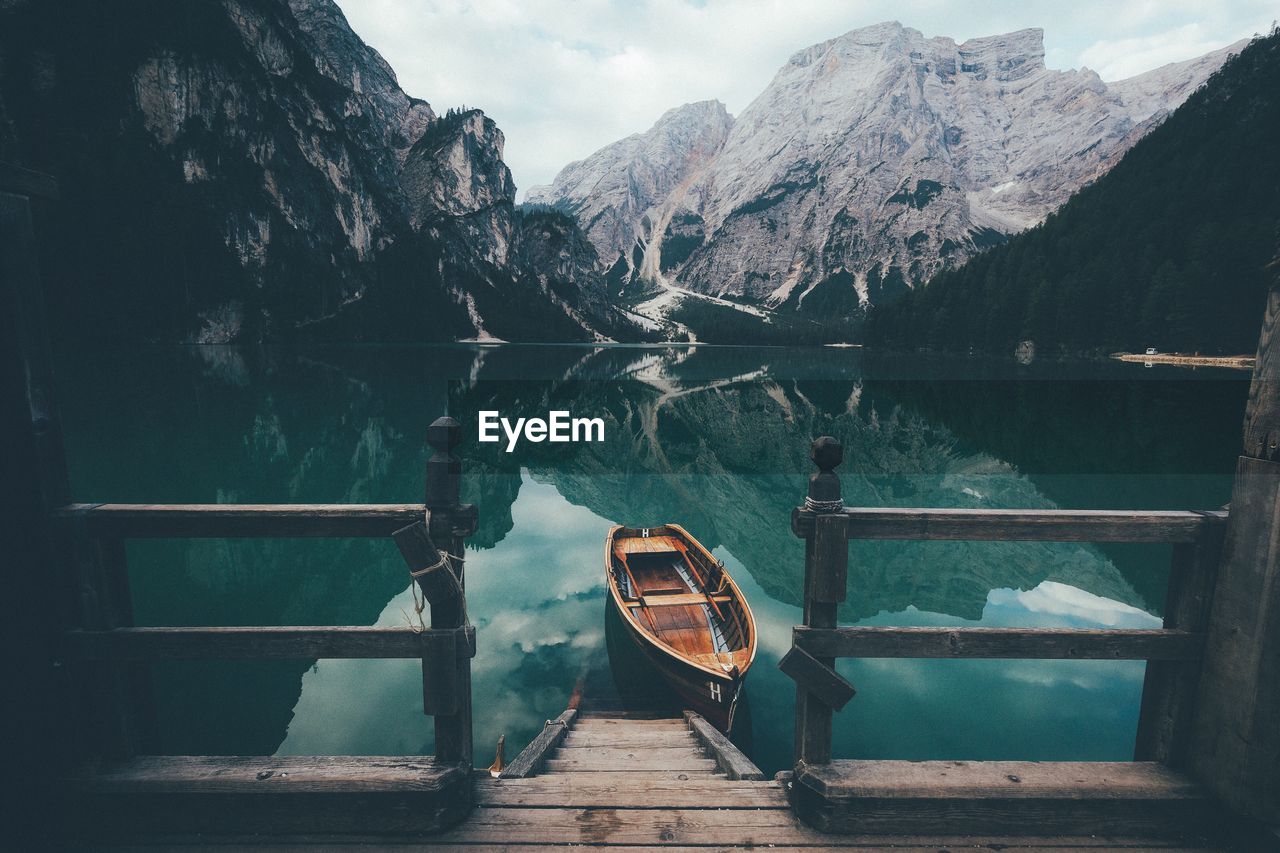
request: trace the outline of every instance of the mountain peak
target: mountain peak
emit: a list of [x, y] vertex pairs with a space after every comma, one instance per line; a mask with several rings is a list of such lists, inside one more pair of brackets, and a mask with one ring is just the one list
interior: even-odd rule
[[964, 40], [927, 36], [894, 20], [856, 29], [796, 52], [755, 99], [734, 119], [714, 100], [670, 109], [647, 133], [629, 136], [568, 167], [532, 199], [557, 205], [579, 217], [614, 279], [676, 281], [686, 290], [819, 316], [851, 314], [867, 304], [887, 299], [1011, 234], [1032, 226], [1105, 169], [1220, 65], [1224, 55], [1211, 55], [1109, 87], [1092, 71], [1050, 71], [1045, 64], [1044, 30], [1032, 28]]
[[958, 46], [962, 71], [990, 74], [1001, 80], [1015, 80], [1045, 69], [1044, 30], [1039, 28], [1028, 28], [1009, 33], [975, 38], [967, 40]]
[[726, 106], [716, 98], [700, 101], [690, 102], [667, 110], [655, 123], [655, 127], [677, 118], [696, 118], [712, 116], [729, 116]]

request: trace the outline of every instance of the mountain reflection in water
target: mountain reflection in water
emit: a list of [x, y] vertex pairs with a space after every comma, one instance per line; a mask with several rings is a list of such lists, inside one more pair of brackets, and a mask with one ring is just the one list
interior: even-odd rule
[[[480, 507], [481, 525], [467, 554], [468, 611], [479, 632], [473, 679], [477, 762], [483, 763], [501, 733], [516, 750], [565, 707], [575, 688], [618, 698], [606, 642], [602, 548], [608, 526], [680, 523], [725, 561], [757, 615], [760, 646], [747, 686], [748, 730], [736, 733], [763, 769], [776, 772], [790, 761], [794, 687], [776, 668], [798, 619], [804, 547], [789, 533], [789, 511], [804, 496], [810, 438], [836, 434], [847, 448], [841, 476], [848, 506], [1217, 508], [1228, 496], [1248, 377], [1091, 363], [1037, 366], [879, 356], [847, 350], [799, 349], [458, 346], [284, 351], [209, 347], [146, 350], [64, 360], [59, 373], [75, 496], [78, 500], [230, 502], [407, 502], [421, 500], [425, 425], [445, 410], [465, 423], [464, 498]], [[836, 719], [836, 755], [920, 758], [1128, 758], [1143, 675], [1142, 662], [865, 660], [840, 663], [860, 694]], [[852, 544], [844, 623], [894, 625], [1158, 626], [1169, 547], [1036, 543], [860, 542]], [[156, 673], [160, 750], [202, 753], [430, 753], [431, 722], [421, 714], [420, 669], [415, 661], [165, 664]], [[404, 624], [411, 604], [404, 567], [390, 541], [193, 540], [130, 542], [131, 575], [139, 624]], [[508, 418], [542, 416], [554, 408], [607, 421], [603, 444], [477, 444], [476, 412], [491, 408]]]

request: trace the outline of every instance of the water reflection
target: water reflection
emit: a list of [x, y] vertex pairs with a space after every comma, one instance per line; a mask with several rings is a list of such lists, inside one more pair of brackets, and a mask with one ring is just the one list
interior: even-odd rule
[[[482, 408], [519, 418], [558, 408], [607, 419], [606, 442], [592, 445], [465, 445], [464, 497], [481, 507], [481, 526], [468, 553], [468, 606], [480, 640], [474, 667], [477, 760], [482, 763], [500, 733], [517, 749], [577, 694], [620, 699], [606, 634], [601, 546], [609, 525], [679, 522], [727, 563], [756, 613], [761, 648], [747, 685], [756, 760], [770, 771], [790, 761], [793, 685], [775, 669], [799, 615], [803, 549], [788, 530], [789, 509], [803, 496], [809, 439], [820, 432], [839, 436], [847, 448], [842, 474], [847, 504], [961, 507], [1216, 507], [1226, 499], [1247, 383], [1231, 373], [1214, 380], [1127, 365], [1017, 366], [894, 361], [847, 350], [748, 350], [729, 348], [439, 347], [291, 352], [210, 348], [144, 351], [68, 361], [62, 369], [64, 411], [76, 498], [123, 501], [416, 501], [422, 493], [423, 426], [444, 409], [470, 424]], [[836, 750], [841, 755], [924, 757], [1125, 758], [1131, 742], [1143, 664], [1127, 662], [848, 661], [842, 664], [860, 694], [837, 719]], [[850, 593], [840, 619], [864, 624], [1157, 625], [1168, 548], [1034, 543], [868, 543], [851, 548]], [[430, 752], [431, 722], [422, 716], [417, 662], [324, 661], [257, 666], [167, 666], [158, 675], [163, 749], [192, 752]], [[409, 605], [404, 567], [390, 542], [199, 541], [131, 543], [129, 561], [141, 624], [403, 624]]]

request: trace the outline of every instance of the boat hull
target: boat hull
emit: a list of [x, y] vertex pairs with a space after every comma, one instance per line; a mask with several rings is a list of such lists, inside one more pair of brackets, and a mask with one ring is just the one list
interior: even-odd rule
[[609, 605], [630, 645], [684, 708], [696, 711], [722, 732], [730, 732], [744, 680], [754, 658], [756, 646], [754, 618], [741, 592], [718, 560], [679, 525], [669, 524], [654, 528], [638, 529], [619, 526], [611, 529], [605, 544], [605, 572], [609, 590]]
[[722, 732], [729, 733], [732, 728], [733, 712], [743, 683], [743, 679], [726, 676], [715, 676], [675, 655], [666, 653], [645, 638], [620, 609], [617, 601], [611, 596], [609, 601], [627, 641], [678, 696], [683, 707], [696, 712]]

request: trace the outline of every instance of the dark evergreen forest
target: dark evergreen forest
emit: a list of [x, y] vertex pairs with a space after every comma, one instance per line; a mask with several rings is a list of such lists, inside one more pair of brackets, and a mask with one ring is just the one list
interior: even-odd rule
[[1280, 232], [1280, 33], [1274, 30], [1232, 58], [1159, 127], [1134, 146], [1111, 171], [1078, 193], [1042, 224], [970, 260], [965, 266], [939, 273], [927, 285], [871, 312], [865, 333], [868, 343], [884, 347], [1010, 352], [1020, 340], [1032, 339], [1041, 353], [1136, 351], [1149, 346], [1165, 351], [1241, 354], [1255, 350], [1269, 263], [1276, 255]]

